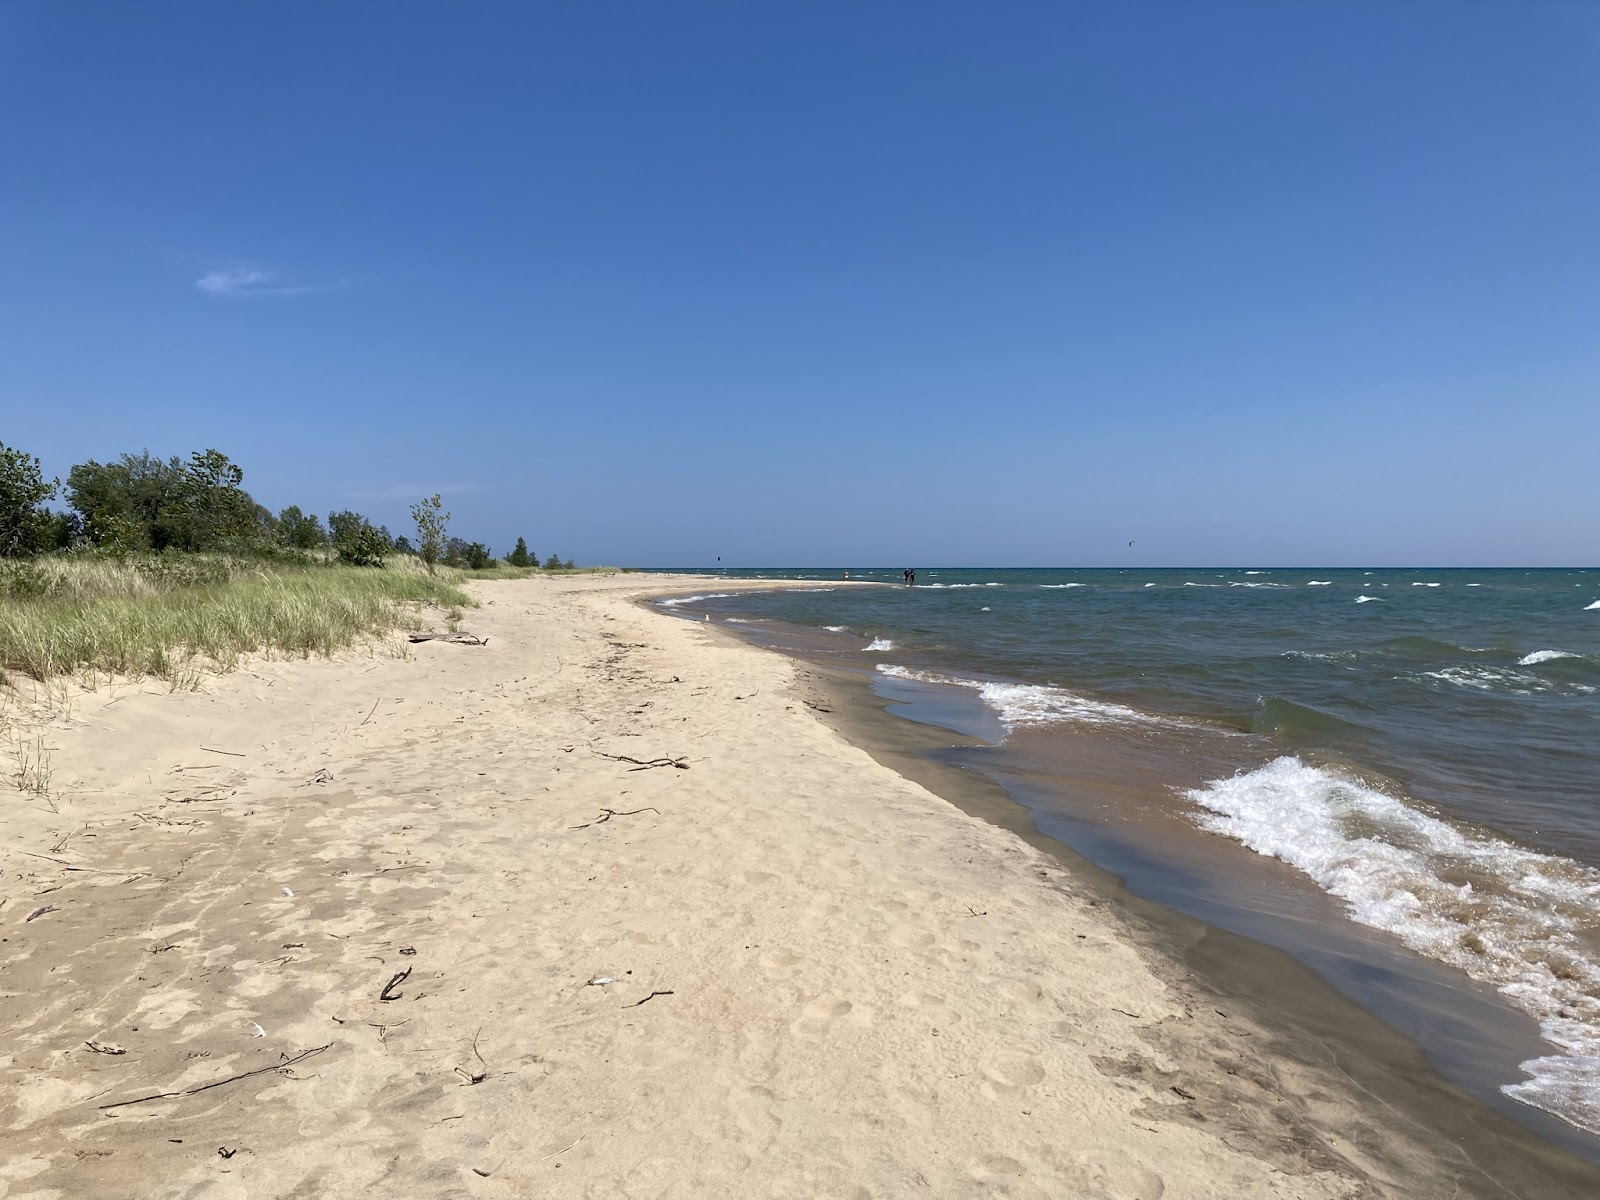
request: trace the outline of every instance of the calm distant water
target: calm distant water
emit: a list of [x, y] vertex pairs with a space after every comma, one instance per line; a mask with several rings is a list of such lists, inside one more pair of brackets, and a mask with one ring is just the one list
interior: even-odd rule
[[[1343, 903], [1350, 918], [1395, 934], [1412, 949], [1459, 968], [1535, 1017], [1559, 1053], [1524, 1065], [1532, 1078], [1506, 1091], [1600, 1134], [1600, 570], [919, 570], [917, 588], [825, 590], [840, 571], [728, 571], [729, 576], [793, 577], [816, 589], [737, 597], [738, 612], [858, 637], [862, 654], [883, 674], [971, 687], [1010, 730], [1089, 724], [1141, 727], [1175, 737], [1195, 726], [1268, 735], [1276, 748], [1268, 760], [1175, 797], [1196, 827], [1289, 863]], [[851, 578], [900, 583], [897, 569], [851, 569]]]

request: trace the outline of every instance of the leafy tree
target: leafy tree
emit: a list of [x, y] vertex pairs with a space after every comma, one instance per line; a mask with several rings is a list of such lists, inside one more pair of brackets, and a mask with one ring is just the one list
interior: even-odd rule
[[0, 444], [0, 557], [15, 557], [35, 553], [46, 547], [49, 527], [55, 516], [40, 508], [44, 501], [55, 497], [60, 486], [58, 479], [44, 480], [38, 458]]
[[411, 514], [418, 534], [417, 551], [431, 575], [444, 549], [448, 525], [452, 514], [443, 511], [440, 495], [436, 493], [430, 498], [425, 499], [412, 507]]
[[145, 451], [137, 455], [124, 454], [115, 462], [103, 464], [93, 460], [75, 466], [70, 470], [65, 491], [70, 507], [80, 515], [86, 534], [95, 545], [121, 551], [165, 548], [173, 542], [183, 495], [183, 466], [176, 457], [164, 461]]
[[303, 550], [312, 550], [328, 544], [328, 537], [317, 514], [304, 514], [298, 506], [292, 505], [283, 509], [277, 516], [277, 539], [283, 546]]
[[396, 553], [415, 556], [417, 552], [406, 536], [401, 535], [394, 538], [394, 549]]
[[506, 560], [511, 566], [525, 568], [537, 563], [536, 556], [531, 555], [523, 537], [518, 537], [514, 548], [510, 554], [506, 556]]
[[207, 550], [246, 539], [259, 531], [254, 503], [242, 487], [243, 470], [219, 450], [210, 449], [193, 453], [181, 470], [172, 541], [179, 548], [187, 550]]
[[122, 455], [116, 462], [102, 464], [93, 460], [73, 467], [67, 479], [67, 500], [81, 518], [85, 534], [97, 545], [120, 550], [210, 550], [261, 537], [266, 527], [265, 513], [242, 488], [243, 470], [218, 450], [212, 449], [192, 454], [187, 464], [174, 456], [164, 460], [147, 453]]
[[444, 565], [456, 568], [464, 567], [467, 547], [467, 543], [459, 537], [451, 536], [444, 540], [442, 554], [440, 560]]
[[392, 545], [387, 536], [362, 515], [349, 510], [329, 514], [328, 525], [330, 540], [341, 562], [361, 566], [381, 566]]
[[474, 542], [465, 546], [462, 555], [468, 568], [474, 570], [483, 570], [489, 568], [494, 562], [494, 558], [486, 545], [480, 542]]
[[543, 565], [543, 569], [548, 570], [558, 570], [563, 568], [563, 564], [557, 555], [551, 554], [546, 560]]

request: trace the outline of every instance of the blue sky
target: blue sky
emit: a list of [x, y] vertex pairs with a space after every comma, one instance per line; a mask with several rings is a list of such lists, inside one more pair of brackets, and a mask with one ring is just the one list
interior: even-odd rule
[[225, 449], [265, 505], [360, 509], [399, 531], [410, 499], [442, 490], [459, 532], [502, 551], [521, 533], [538, 552], [620, 563], [1057, 565], [1242, 563], [1591, 564], [1600, 560], [1595, 483], [1600, 424], [1600, 6], [1580, 0], [1301, 0], [968, 4], [63, 4], [6, 0], [0, 22], [0, 440], [41, 455], [49, 472], [129, 450]]

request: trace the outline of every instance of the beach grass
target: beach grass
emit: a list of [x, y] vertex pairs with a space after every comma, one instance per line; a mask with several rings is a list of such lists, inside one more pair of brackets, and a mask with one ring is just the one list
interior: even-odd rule
[[385, 568], [343, 566], [309, 559], [280, 561], [193, 554], [117, 558], [70, 554], [0, 565], [0, 680], [10, 673], [38, 680], [81, 672], [162, 678], [178, 686], [210, 670], [230, 670], [244, 654], [262, 651], [294, 656], [326, 655], [358, 641], [419, 624], [419, 608], [430, 605], [458, 609], [474, 604], [459, 585], [466, 573], [443, 568], [431, 576], [410, 558], [395, 559]]

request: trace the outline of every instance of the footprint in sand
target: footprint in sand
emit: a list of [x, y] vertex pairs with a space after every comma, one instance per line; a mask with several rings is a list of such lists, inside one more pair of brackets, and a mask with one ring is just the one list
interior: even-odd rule
[[808, 1036], [825, 1035], [833, 1031], [839, 1023], [848, 1021], [849, 1024], [862, 1026], [871, 1024], [871, 1014], [869, 1009], [858, 1009], [849, 1001], [837, 997], [821, 996], [804, 1005], [799, 1017], [790, 1026], [791, 1032], [797, 1035]]
[[1043, 1082], [1047, 1074], [1039, 1060], [1025, 1054], [1008, 1054], [1001, 1056], [985, 1066], [983, 1070], [987, 1088], [999, 1095], [1016, 1095]]

